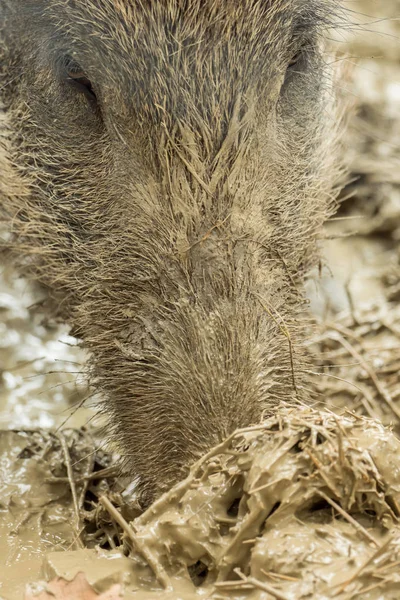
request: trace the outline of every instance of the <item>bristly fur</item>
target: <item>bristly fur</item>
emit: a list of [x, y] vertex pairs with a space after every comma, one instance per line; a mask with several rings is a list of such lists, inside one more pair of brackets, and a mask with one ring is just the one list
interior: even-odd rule
[[[279, 402], [303, 396], [305, 383], [301, 342], [304, 327], [298, 313], [305, 307], [301, 287], [304, 275], [317, 259], [317, 241], [322, 223], [335, 208], [333, 185], [337, 174], [335, 144], [339, 119], [331, 81], [331, 69], [324, 60], [323, 33], [331, 24], [336, 1], [323, 0], [0, 0], [1, 97], [0, 130], [0, 200], [11, 233], [6, 249], [24, 271], [47, 287], [54, 313], [69, 323], [90, 354], [90, 380], [101, 393], [112, 432], [126, 458], [126, 469], [138, 476], [149, 499], [180, 477], [196, 457], [238, 427], [256, 422]], [[98, 100], [95, 107], [69, 86], [64, 74], [66, 61], [74, 59], [91, 81]], [[286, 69], [297, 53], [301, 55], [294, 69]]]

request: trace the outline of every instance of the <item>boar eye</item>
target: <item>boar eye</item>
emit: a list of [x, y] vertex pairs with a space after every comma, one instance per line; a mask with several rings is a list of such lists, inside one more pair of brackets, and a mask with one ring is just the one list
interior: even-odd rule
[[305, 57], [307, 53], [312, 47], [311, 42], [309, 41], [305, 41], [292, 56], [287, 66], [288, 70], [291, 71], [301, 63], [303, 58]]
[[300, 59], [302, 54], [302, 51], [300, 50], [292, 57], [288, 64], [288, 68], [290, 68], [296, 66]]
[[97, 97], [90, 80], [82, 69], [77, 63], [69, 61], [65, 67], [65, 76], [66, 82], [78, 92], [84, 94], [85, 96], [91, 104], [97, 104]]

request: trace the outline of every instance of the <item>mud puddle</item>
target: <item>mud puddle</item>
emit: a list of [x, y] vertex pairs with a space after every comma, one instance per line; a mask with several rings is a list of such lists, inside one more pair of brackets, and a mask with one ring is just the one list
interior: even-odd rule
[[116, 483], [113, 457], [98, 449], [98, 443], [88, 431], [65, 429], [55, 434], [50, 430], [25, 430], [0, 431], [0, 598], [24, 598], [26, 585], [38, 580], [49, 573], [50, 565], [43, 559], [47, 554], [55, 552], [67, 560], [66, 552], [86, 548], [117, 547], [113, 539], [119, 540], [119, 534], [114, 525], [104, 520], [99, 509], [99, 497], [106, 493], [129, 519], [136, 513], [127, 513], [123, 508], [126, 504]]
[[[97, 475], [86, 453], [93, 443], [81, 433], [65, 432], [63, 438], [39, 433], [5, 432], [0, 438], [0, 448], [7, 482], [2, 494], [4, 505], [1, 525], [3, 582], [0, 593], [3, 599], [97, 598], [180, 599], [278, 598], [292, 600], [303, 598], [362, 598], [368, 600], [398, 598], [400, 593], [398, 570], [400, 555], [400, 471], [398, 464], [400, 441], [380, 424], [360, 418], [305, 409], [281, 407], [275, 416], [259, 426], [237, 432], [194, 465], [188, 478], [152, 505], [144, 514], [135, 517], [135, 507], [126, 504], [122, 494], [101, 476], [108, 465], [99, 465]], [[87, 459], [76, 462], [81, 452]]]
[[5, 429], [15, 427], [28, 427], [47, 428], [60, 426], [69, 416], [68, 426], [82, 426], [94, 413], [75, 410], [89, 394], [85, 381], [83, 372], [85, 359], [83, 352], [79, 350], [76, 340], [68, 335], [68, 328], [50, 323], [37, 307], [44, 295], [33, 288], [13, 271], [5, 267], [1, 269], [0, 284], [0, 428]]

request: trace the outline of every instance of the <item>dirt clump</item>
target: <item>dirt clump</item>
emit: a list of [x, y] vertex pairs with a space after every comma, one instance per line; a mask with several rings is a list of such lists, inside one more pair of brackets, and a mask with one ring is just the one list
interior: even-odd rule
[[[341, 415], [309, 409], [280, 407], [276, 415], [262, 424], [239, 431], [211, 451], [193, 466], [188, 477], [155, 502], [146, 512], [130, 521], [125, 519], [108, 490], [100, 497], [100, 505], [119, 529], [120, 548], [107, 555], [91, 550], [48, 554], [44, 562], [44, 571], [53, 582], [48, 589], [60, 592], [70, 582], [71, 587], [91, 581], [92, 598], [108, 590], [129, 599], [184, 598], [188, 600], [205, 596], [213, 600], [226, 598], [261, 599], [272, 597], [289, 600], [295, 598], [336, 599], [390, 600], [398, 597], [400, 585], [397, 568], [400, 560], [400, 471], [397, 466], [400, 441], [379, 423], [349, 413]], [[47, 583], [33, 587], [47, 600]], [[123, 558], [123, 554], [130, 556], [130, 562]]]

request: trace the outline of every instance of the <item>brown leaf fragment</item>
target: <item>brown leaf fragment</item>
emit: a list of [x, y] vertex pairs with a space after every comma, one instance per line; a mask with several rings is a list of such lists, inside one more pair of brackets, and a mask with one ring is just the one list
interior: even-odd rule
[[87, 581], [84, 573], [80, 572], [70, 581], [57, 577], [48, 583], [45, 590], [36, 595], [29, 586], [26, 591], [24, 600], [120, 600], [121, 596], [121, 588], [120, 584], [114, 584], [105, 592], [98, 594], [90, 585]]

